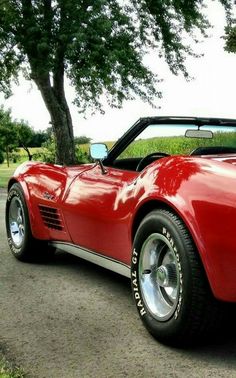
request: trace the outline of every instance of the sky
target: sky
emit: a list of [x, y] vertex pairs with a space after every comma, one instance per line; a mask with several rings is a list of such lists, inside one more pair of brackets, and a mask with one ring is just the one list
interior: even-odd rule
[[[104, 141], [115, 140], [120, 136], [141, 117], [152, 116], [195, 116], [236, 118], [236, 54], [230, 54], [224, 51], [224, 41], [222, 37], [224, 35], [225, 15], [222, 6], [217, 2], [208, 1], [209, 5], [207, 12], [210, 22], [215, 26], [210, 31], [210, 37], [194, 48], [196, 52], [204, 53], [204, 57], [198, 58], [188, 58], [186, 63], [189, 74], [195, 78], [189, 82], [185, 80], [182, 75], [175, 76], [171, 74], [166, 63], [160, 61], [154, 53], [150, 53], [147, 62], [163, 81], [157, 88], [162, 91], [163, 98], [156, 101], [156, 105], [161, 108], [155, 109], [139, 100], [125, 102], [121, 109], [114, 109], [104, 105], [105, 115], [97, 113], [84, 119], [72, 104], [74, 92], [70, 86], [66, 83], [66, 93], [72, 115], [75, 136], [86, 135], [94, 141]], [[35, 85], [20, 78], [20, 86], [13, 86], [13, 95], [7, 101], [0, 94], [0, 103], [6, 108], [11, 108], [13, 119], [26, 119], [35, 130], [43, 130], [50, 126], [50, 118], [40, 94]]]

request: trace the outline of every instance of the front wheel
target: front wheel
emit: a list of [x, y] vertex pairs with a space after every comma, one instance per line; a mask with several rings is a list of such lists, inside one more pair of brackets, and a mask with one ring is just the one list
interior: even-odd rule
[[6, 206], [6, 228], [8, 240], [9, 245], [12, 253], [18, 260], [25, 261], [31, 261], [40, 259], [47, 254], [47, 242], [35, 239], [32, 234], [31, 230], [29, 217], [26, 203], [23, 191], [20, 184], [14, 183], [10, 189], [8, 194]]
[[212, 296], [197, 250], [189, 233], [184, 224], [177, 215], [168, 210], [161, 209], [153, 211], [144, 218], [137, 231], [134, 241], [131, 268], [132, 291], [139, 314], [144, 324], [151, 334], [161, 341], [170, 344], [181, 345], [189, 343], [211, 329], [220, 316], [219, 304]]

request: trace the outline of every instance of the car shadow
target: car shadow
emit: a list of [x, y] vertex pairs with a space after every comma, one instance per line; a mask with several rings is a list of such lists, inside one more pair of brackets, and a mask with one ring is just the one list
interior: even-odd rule
[[65, 252], [60, 250], [57, 250], [54, 256], [52, 256], [45, 260], [40, 261], [39, 263], [44, 265], [61, 266], [68, 266], [80, 272], [82, 271], [87, 273], [91, 273], [91, 276], [95, 274], [101, 277], [101, 278], [106, 277], [106, 281], [107, 280], [117, 281], [117, 283], [122, 283], [126, 284], [129, 288], [131, 293], [130, 281], [129, 278], [123, 276], [119, 274], [88, 261], [76, 256]]
[[[228, 366], [232, 367], [232, 369], [236, 369], [236, 303], [229, 306], [231, 314], [223, 324], [217, 329], [213, 335], [204, 337], [196, 343], [192, 343], [185, 347], [176, 348], [163, 345], [164, 348], [175, 350], [176, 354], [183, 354], [188, 357], [197, 361], [206, 361], [217, 366], [218, 362], [222, 368], [222, 360]], [[101, 267], [73, 255], [61, 251], [57, 251], [54, 257], [47, 262], [42, 262], [39, 264], [43, 264], [70, 270], [79, 273], [83, 272], [84, 275], [91, 276], [91, 280], [95, 279], [104, 282], [107, 291], [119, 290], [119, 295], [124, 296], [124, 299], [130, 298], [130, 301], [133, 302], [130, 281], [129, 279], [125, 277]], [[134, 314], [136, 312], [135, 305], [133, 307]], [[150, 339], [153, 339], [150, 334]]]

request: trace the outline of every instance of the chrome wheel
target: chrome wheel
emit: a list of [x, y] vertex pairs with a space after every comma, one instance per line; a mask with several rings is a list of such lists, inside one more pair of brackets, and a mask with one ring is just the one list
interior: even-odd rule
[[181, 290], [180, 285], [180, 264], [178, 263], [174, 247], [166, 237], [158, 233], [152, 233], [144, 243], [141, 250], [139, 264], [139, 281], [143, 299], [149, 311], [153, 317], [160, 321], [166, 321], [172, 316], [177, 306], [179, 298], [179, 294]]
[[12, 241], [17, 248], [21, 247], [22, 244], [24, 240], [25, 234], [25, 220], [23, 208], [21, 201], [16, 197], [13, 197], [10, 204], [9, 209], [9, 225], [10, 233]]

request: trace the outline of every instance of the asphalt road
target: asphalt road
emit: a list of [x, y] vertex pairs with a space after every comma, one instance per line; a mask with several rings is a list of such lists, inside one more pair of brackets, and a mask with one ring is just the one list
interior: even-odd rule
[[4, 226], [4, 212], [6, 193], [0, 190], [0, 347], [9, 359], [22, 366], [30, 377], [64, 378], [85, 377], [107, 378], [134, 377], [161, 377], [236, 377], [236, 336], [226, 337], [222, 342], [210, 344], [210, 342], [188, 350], [174, 349], [162, 345], [152, 338], [142, 326], [132, 300], [129, 280], [67, 254], [58, 254], [53, 261], [47, 264], [29, 264], [18, 262], [10, 253], [7, 244]]

